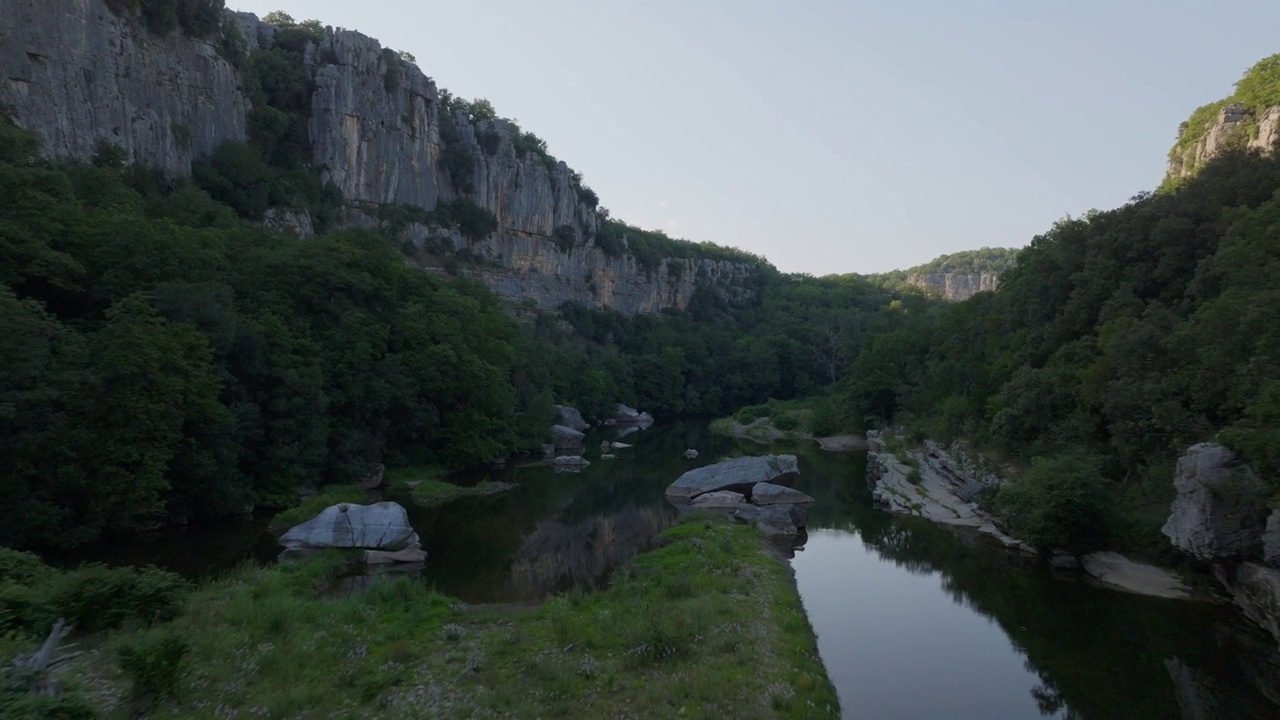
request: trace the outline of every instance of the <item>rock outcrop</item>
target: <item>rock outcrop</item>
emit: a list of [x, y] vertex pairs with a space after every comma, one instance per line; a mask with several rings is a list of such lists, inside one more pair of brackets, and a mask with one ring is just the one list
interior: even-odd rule
[[1136, 562], [1114, 552], [1099, 552], [1082, 557], [1082, 566], [1087, 573], [1105, 585], [1128, 592], [1169, 599], [1187, 599], [1191, 597], [1191, 591], [1181, 578], [1166, 570], [1154, 566]]
[[[506, 298], [552, 310], [569, 301], [633, 314], [686, 307], [699, 285], [733, 299], [750, 296], [746, 280], [759, 269], [756, 264], [704, 258], [668, 258], [642, 265], [622, 238], [606, 251], [596, 242], [605, 217], [569, 166], [527, 147], [518, 128], [503, 119], [471, 116], [444, 101], [440, 89], [413, 63], [357, 31], [329, 28], [302, 53], [314, 85], [307, 118], [312, 165], [322, 181], [334, 183], [347, 200], [346, 224], [377, 227], [382, 206], [412, 206], [427, 212], [464, 199], [493, 214], [497, 228], [478, 237], [415, 223], [400, 230], [403, 245], [417, 247], [413, 261], [438, 268], [441, 254], [464, 253], [475, 262], [458, 270]], [[38, 135], [44, 155], [87, 161], [104, 141], [122, 149], [126, 159], [176, 175], [190, 174], [192, 162], [228, 141], [244, 141], [251, 105], [244, 78], [224, 53], [233, 52], [217, 32], [207, 39], [189, 37], [177, 30], [161, 37], [146, 31], [136, 17], [117, 17], [102, 0], [0, 0], [0, 108], [13, 109], [16, 123]], [[271, 50], [281, 30], [248, 13], [229, 12], [225, 15], [250, 50]], [[311, 219], [297, 209], [276, 209], [266, 223], [308, 237], [313, 231]]]
[[1175, 546], [1200, 560], [1211, 561], [1242, 557], [1257, 549], [1262, 539], [1266, 514], [1266, 491], [1258, 477], [1228, 448], [1212, 443], [1201, 443], [1191, 447], [1177, 463], [1173, 482], [1178, 494], [1173, 503], [1170, 515], [1162, 530]]
[[[1172, 179], [1187, 178], [1209, 161], [1231, 148], [1243, 148], [1268, 153], [1280, 145], [1280, 106], [1252, 110], [1239, 103], [1229, 103], [1221, 108], [1213, 119], [1198, 127], [1185, 122], [1179, 129], [1179, 141], [1170, 154], [1166, 177]], [[1189, 139], [1184, 142], [1184, 137], [1195, 137], [1194, 141]]]
[[554, 422], [555, 424], [567, 427], [579, 432], [586, 430], [588, 426], [581, 414], [578, 410], [572, 407], [561, 405], [555, 405], [556, 416]]
[[[1268, 492], [1256, 474], [1229, 449], [1213, 443], [1201, 443], [1191, 447], [1178, 462], [1173, 482], [1178, 492], [1163, 530], [1175, 546], [1194, 557], [1211, 564], [1215, 575], [1247, 617], [1266, 629], [1280, 642], [1280, 571], [1273, 566], [1280, 565], [1280, 511], [1267, 507]], [[1274, 567], [1268, 567], [1258, 563], [1259, 558]]]
[[382, 502], [370, 505], [342, 503], [328, 507], [314, 518], [290, 529], [279, 539], [279, 544], [286, 548], [286, 554], [297, 554], [302, 551], [336, 548], [361, 548], [366, 550], [365, 561], [373, 564], [395, 562], [419, 562], [425, 559], [425, 553], [421, 551], [419, 537], [410, 524], [407, 513], [403, 507], [393, 502]]
[[1220, 577], [1228, 588], [1234, 600], [1247, 617], [1268, 631], [1280, 644], [1280, 570], [1263, 566], [1253, 563], [1243, 563], [1228, 577]]
[[804, 542], [806, 517], [815, 498], [794, 489], [771, 481], [791, 479], [799, 473], [797, 458], [792, 455], [773, 455], [735, 458], [686, 472], [666, 489], [667, 499], [682, 510], [696, 509], [722, 512], [762, 530], [784, 550], [790, 553]]
[[585, 437], [584, 433], [564, 425], [556, 425], [552, 427], [552, 433], [557, 449], [569, 449], [582, 447]]
[[873, 499], [880, 506], [894, 513], [919, 516], [943, 524], [976, 528], [1009, 549], [1023, 549], [1025, 543], [1008, 535], [994, 517], [984, 511], [972, 500], [983, 487], [996, 487], [1000, 481], [998, 477], [979, 468], [976, 462], [958, 448], [948, 451], [931, 441], [926, 441], [920, 449], [900, 448], [896, 452], [889, 450], [885, 434], [870, 430], [867, 434], [868, 452], [868, 482], [872, 489]]
[[907, 283], [938, 295], [947, 300], [958, 301], [966, 299], [979, 292], [995, 291], [999, 284], [999, 275], [995, 273], [932, 273], [908, 276]]
[[1280, 510], [1273, 510], [1269, 517], [1264, 531], [1263, 542], [1264, 558], [1266, 563], [1274, 567], [1280, 567]]
[[769, 483], [795, 476], [799, 473], [797, 458], [793, 455], [770, 455], [766, 456], [744, 456], [687, 471], [666, 489], [666, 496], [673, 501], [691, 501], [705, 493], [728, 490], [749, 494], [756, 483]]
[[245, 140], [249, 102], [241, 89], [243, 82], [236, 68], [219, 54], [213, 41], [186, 37], [176, 32], [162, 38], [148, 33], [134, 21], [115, 16], [101, 0], [0, 0], [0, 106], [13, 112], [16, 124], [36, 134], [47, 157], [89, 160], [103, 143], [119, 147], [128, 161], [155, 167], [175, 175], [189, 175], [193, 159], [212, 151], [226, 141]]

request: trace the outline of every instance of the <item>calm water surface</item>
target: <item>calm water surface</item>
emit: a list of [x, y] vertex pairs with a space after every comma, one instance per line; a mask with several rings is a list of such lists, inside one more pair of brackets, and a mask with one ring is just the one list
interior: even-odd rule
[[[865, 454], [832, 455], [800, 444], [771, 448], [801, 456], [799, 487], [818, 499], [809, 516], [808, 540], [791, 561], [825, 664], [840, 694], [846, 717], [864, 719], [1018, 720], [1024, 718], [1196, 720], [1280, 720], [1280, 656], [1272, 640], [1226, 607], [1146, 599], [1053, 577], [1043, 566], [926, 522], [892, 516], [873, 508], [865, 484]], [[510, 467], [487, 475], [520, 485], [507, 495], [464, 500], [430, 510], [411, 508], [411, 518], [430, 557], [420, 576], [439, 590], [470, 602], [528, 602], [577, 587], [589, 590], [606, 584], [611, 571], [644, 549], [677, 515], [663, 498], [663, 489], [684, 471], [730, 453], [766, 450], [710, 435], [704, 422], [660, 424], [622, 439], [637, 447], [613, 451], [619, 459], [599, 460], [600, 433], [589, 435], [587, 455], [594, 463], [582, 473], [558, 473], [547, 467]], [[97, 549], [91, 556], [110, 562], [151, 562], [201, 579], [243, 560], [268, 558], [277, 550], [260, 520], [167, 531], [142, 542]], [[697, 461], [683, 458], [686, 447], [700, 450]]]

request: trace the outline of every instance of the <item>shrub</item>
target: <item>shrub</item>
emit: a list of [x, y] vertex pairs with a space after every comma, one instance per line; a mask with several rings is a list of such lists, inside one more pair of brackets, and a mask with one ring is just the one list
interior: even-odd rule
[[48, 610], [53, 616], [62, 617], [79, 630], [91, 632], [119, 627], [135, 619], [145, 624], [173, 620], [182, 610], [187, 582], [177, 575], [153, 568], [124, 568], [114, 569], [99, 565], [90, 565], [57, 576], [43, 586], [37, 586], [37, 591], [43, 591]]
[[597, 207], [599, 203], [599, 199], [597, 193], [589, 187], [584, 185], [579, 184], [574, 187], [579, 201], [593, 208]]
[[434, 212], [434, 219], [444, 223], [458, 226], [463, 235], [472, 240], [480, 240], [497, 230], [498, 226], [496, 215], [468, 198], [461, 198], [450, 203], [441, 203]]
[[575, 229], [569, 225], [562, 225], [555, 228], [552, 234], [552, 241], [562, 252], [569, 253], [577, 242], [577, 234]]
[[45, 578], [52, 571], [37, 556], [31, 553], [0, 547], [0, 583], [15, 583], [29, 585]]
[[171, 629], [156, 629], [131, 640], [116, 648], [117, 663], [131, 681], [130, 697], [136, 709], [144, 711], [158, 702], [175, 694], [178, 683], [182, 676], [186, 657], [190, 649], [190, 644]]
[[795, 416], [784, 414], [773, 417], [772, 424], [780, 430], [787, 431], [796, 430], [799, 426], [799, 422]]
[[823, 399], [816, 403], [808, 419], [809, 433], [820, 437], [838, 434], [843, 429], [839, 413], [834, 402], [829, 399]]
[[996, 498], [996, 507], [1008, 523], [1013, 534], [1034, 545], [1044, 548], [1061, 548], [1074, 552], [1090, 551], [1106, 542], [1106, 506], [1105, 487], [1099, 473], [1099, 462], [1094, 458], [1075, 455], [1033, 458], [1029, 470], [1002, 486]]
[[767, 405], [754, 405], [741, 408], [734, 414], [739, 423], [748, 424], [762, 417], [768, 417], [770, 413]]
[[476, 134], [478, 144], [484, 153], [491, 156], [496, 155], [500, 147], [501, 141], [501, 136], [497, 131], [490, 128], [478, 131]]

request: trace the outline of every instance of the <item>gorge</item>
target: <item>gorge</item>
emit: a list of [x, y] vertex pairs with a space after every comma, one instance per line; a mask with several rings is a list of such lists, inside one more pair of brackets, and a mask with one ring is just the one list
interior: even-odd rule
[[[1280, 244], [1280, 159], [1275, 153], [1280, 64], [1272, 57], [1251, 68], [1228, 100], [1199, 109], [1179, 132], [1165, 185], [1118, 208], [1061, 220], [1020, 250], [981, 248], [879, 276], [782, 273], [758, 255], [643, 230], [613, 218], [581, 176], [488, 102], [451, 96], [410, 57], [355, 31], [225, 10], [217, 0], [0, 0], [0, 445], [0, 499], [14, 509], [0, 533], [0, 653], [27, 658], [62, 614], [102, 641], [64, 676], [96, 713], [192, 717], [222, 706], [288, 718], [320, 711], [618, 716], [659, 706], [666, 714], [814, 717], [935, 713], [982, 717], [1258, 717], [1276, 713], [1280, 603]], [[382, 491], [402, 500], [428, 558], [420, 573], [392, 579], [352, 574], [341, 557], [278, 565], [266, 517], [335, 493], [377, 502]], [[754, 529], [668, 502], [663, 490], [685, 474], [744, 455], [771, 456], [797, 493], [784, 511], [762, 512], [763, 482], [732, 483], [724, 496], [690, 493], [787, 541], [781, 551]], [[1158, 598], [1117, 594], [1114, 568], [1166, 568], [1180, 579]], [[192, 658], [199, 678], [145, 696], [146, 659], [170, 654]], [[643, 409], [653, 425], [618, 436], [618, 404]], [[445, 501], [413, 507], [406, 476], [443, 490]], [[825, 455], [799, 439], [840, 436], [850, 454]], [[708, 418], [731, 415], [741, 439], [709, 434]], [[0, 700], [36, 695], [4, 672]], [[967, 689], [946, 681], [963, 668]]]

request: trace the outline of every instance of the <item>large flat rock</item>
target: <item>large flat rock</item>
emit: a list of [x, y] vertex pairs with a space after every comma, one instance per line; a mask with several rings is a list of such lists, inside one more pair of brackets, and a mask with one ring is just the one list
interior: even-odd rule
[[1166, 570], [1150, 565], [1139, 563], [1113, 552], [1100, 552], [1082, 557], [1082, 565], [1085, 571], [1105, 585], [1118, 589], [1133, 593], [1170, 599], [1189, 599], [1191, 595], [1190, 588], [1176, 575]]
[[280, 538], [279, 543], [289, 550], [309, 548], [361, 548], [379, 550], [399, 550], [419, 543], [418, 535], [411, 526], [405, 508], [394, 502], [381, 502], [370, 505], [343, 503], [328, 507], [314, 518], [292, 528]]
[[816, 501], [813, 497], [793, 488], [768, 482], [763, 482], [755, 484], [751, 491], [751, 502], [758, 505], [788, 504], [795, 503], [808, 504]]
[[667, 497], [673, 500], [690, 500], [704, 493], [725, 490], [747, 493], [758, 483], [766, 483], [798, 474], [798, 461], [794, 455], [768, 455], [739, 457], [689, 471], [684, 474], [665, 490]]

